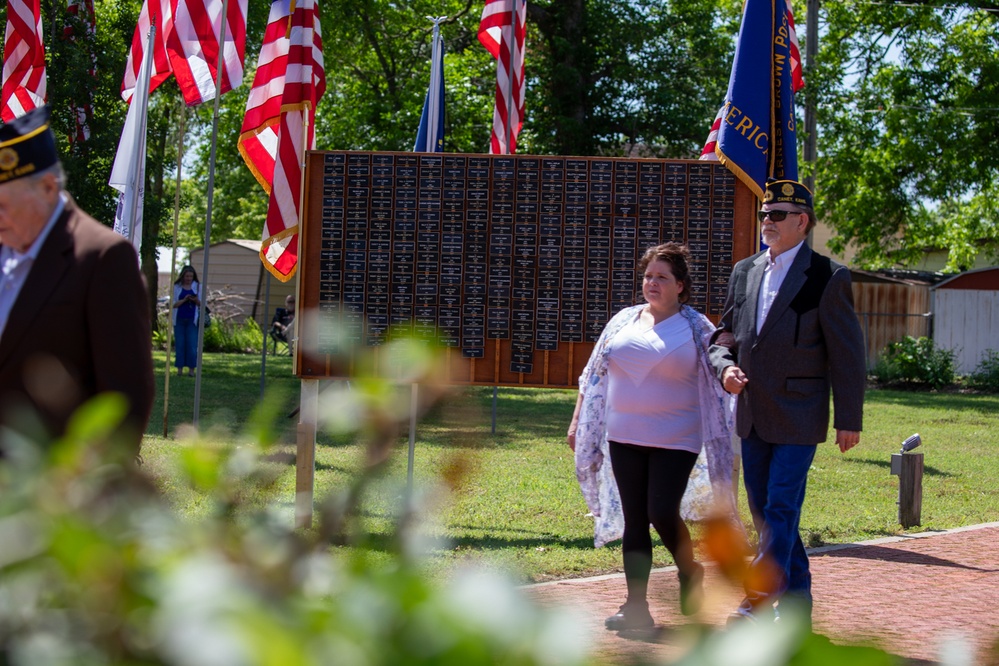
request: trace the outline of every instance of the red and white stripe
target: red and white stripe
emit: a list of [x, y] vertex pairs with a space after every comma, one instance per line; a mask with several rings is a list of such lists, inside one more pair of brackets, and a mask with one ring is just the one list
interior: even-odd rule
[[150, 27], [155, 24], [156, 32], [154, 37], [153, 56], [149, 92], [153, 91], [173, 73], [167, 52], [165, 35], [172, 31], [173, 21], [171, 0], [144, 0], [133, 36], [131, 47], [127, 58], [125, 74], [123, 78], [121, 94], [126, 103], [131, 101], [140, 69]]
[[46, 103], [46, 74], [40, 10], [40, 0], [8, 0], [2, 74], [2, 88], [0, 92], [0, 116], [4, 122], [8, 122]]
[[304, 151], [315, 148], [315, 109], [325, 90], [322, 44], [317, 0], [274, 0], [262, 44], [253, 86], [250, 91], [238, 147], [249, 168], [270, 197], [267, 217], [262, 236], [261, 259], [267, 269], [280, 280], [287, 281], [293, 277], [297, 266], [299, 218]]
[[790, 52], [791, 67], [793, 91], [797, 92], [804, 87], [805, 83], [803, 78], [802, 67], [798, 38], [797, 38], [794, 18], [791, 4], [791, 0], [785, 0], [786, 4], [786, 12], [790, 30], [790, 41], [791, 39]]
[[[83, 42], [87, 45], [91, 59], [91, 66], [88, 70], [88, 75], [93, 81], [93, 85], [87, 87], [86, 100], [73, 100], [76, 105], [75, 132], [70, 138], [71, 143], [89, 140], [90, 134], [89, 122], [93, 111], [93, 91], [96, 87], [96, 54], [91, 46], [96, 36], [95, 16], [93, 0], [67, 0], [67, 10], [68, 14], [75, 17], [83, 24], [84, 30]], [[67, 24], [64, 28], [63, 33], [64, 39], [72, 43], [78, 43], [80, 38], [72, 24]]]
[[516, 152], [516, 140], [522, 127], [525, 110], [525, 78], [526, 0], [486, 0], [479, 26], [478, 39], [497, 61], [497, 77], [490, 154], [511, 154]]
[[[153, 67], [150, 83], [150, 93], [174, 73], [186, 103], [190, 106], [212, 100], [215, 96], [215, 76], [218, 64], [219, 44], [222, 39], [222, 14], [223, 0], [144, 0], [132, 42], [122, 86], [122, 98], [129, 102], [132, 96], [149, 29], [153, 23], [156, 27]], [[225, 93], [242, 83], [245, 43], [247, 0], [230, 0], [226, 24], [225, 53], [221, 93]]]
[[[166, 36], [166, 44], [171, 66], [186, 103], [190, 106], [213, 100], [216, 92], [216, 72], [218, 68], [219, 46], [222, 37], [223, 19], [223, 0], [174, 0], [173, 30]], [[245, 47], [247, 0], [230, 0], [227, 9], [221, 94], [242, 84]]]
[[[791, 41], [790, 50], [791, 70], [793, 91], [797, 92], [804, 87], [805, 83], [803, 78], [801, 58], [792, 9], [790, 0], [785, 0], [786, 13], [790, 29], [790, 35]], [[699, 157], [700, 160], [718, 160], [715, 150], [717, 143], [717, 137], [725, 105], [719, 110], [713, 122], [707, 139]]]
[[723, 114], [724, 106], [719, 109], [713, 122], [706, 142], [701, 152], [699, 160], [718, 160], [715, 150], [717, 143], [717, 138]]

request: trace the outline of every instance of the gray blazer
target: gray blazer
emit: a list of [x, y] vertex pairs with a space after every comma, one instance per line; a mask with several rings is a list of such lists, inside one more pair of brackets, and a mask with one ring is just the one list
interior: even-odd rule
[[713, 342], [725, 331], [734, 334], [734, 346], [711, 345], [709, 358], [720, 380], [726, 367], [738, 364], [749, 380], [738, 399], [736, 430], [740, 437], [748, 437], [753, 427], [760, 438], [770, 443], [815, 444], [826, 441], [829, 422], [830, 389], [834, 398], [834, 428], [860, 432], [866, 376], [865, 343], [854, 309], [849, 270], [812, 250], [805, 243], [791, 264], [761, 331], [757, 334], [757, 303], [766, 260], [766, 251], [742, 260], [733, 268], [724, 311]]

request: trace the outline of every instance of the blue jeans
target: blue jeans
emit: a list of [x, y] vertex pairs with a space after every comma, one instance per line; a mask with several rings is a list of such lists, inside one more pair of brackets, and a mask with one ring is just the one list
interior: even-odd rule
[[817, 449], [817, 445], [773, 444], [763, 441], [752, 430], [750, 437], [742, 440], [744, 479], [749, 505], [760, 540], [757, 554], [752, 563], [746, 586], [746, 598], [738, 611], [744, 614], [765, 616], [772, 613], [772, 605], [783, 596], [797, 603], [811, 615], [811, 579], [807, 554], [799, 533], [800, 516], [806, 490], [807, 475]]
[[174, 327], [175, 349], [175, 367], [179, 369], [186, 367], [194, 369], [198, 366], [197, 349], [198, 328], [193, 319], [178, 319]]

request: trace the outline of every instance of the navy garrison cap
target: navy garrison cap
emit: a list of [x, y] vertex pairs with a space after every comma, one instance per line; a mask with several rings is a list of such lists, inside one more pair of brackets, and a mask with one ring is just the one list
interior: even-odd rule
[[811, 209], [813, 208], [812, 195], [808, 188], [796, 181], [790, 180], [779, 180], [770, 178], [767, 182], [763, 201], [766, 203], [790, 203]]
[[33, 110], [0, 126], [0, 184], [43, 171], [57, 163], [58, 157], [55, 145], [55, 137], [49, 126], [50, 110], [47, 105]]

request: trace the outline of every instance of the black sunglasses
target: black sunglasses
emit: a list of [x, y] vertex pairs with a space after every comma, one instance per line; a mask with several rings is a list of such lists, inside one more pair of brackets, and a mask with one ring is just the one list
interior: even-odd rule
[[768, 216], [773, 222], [780, 222], [786, 219], [787, 215], [800, 215], [801, 211], [771, 210], [766, 211], [760, 210], [757, 214], [758, 221], [762, 224]]

